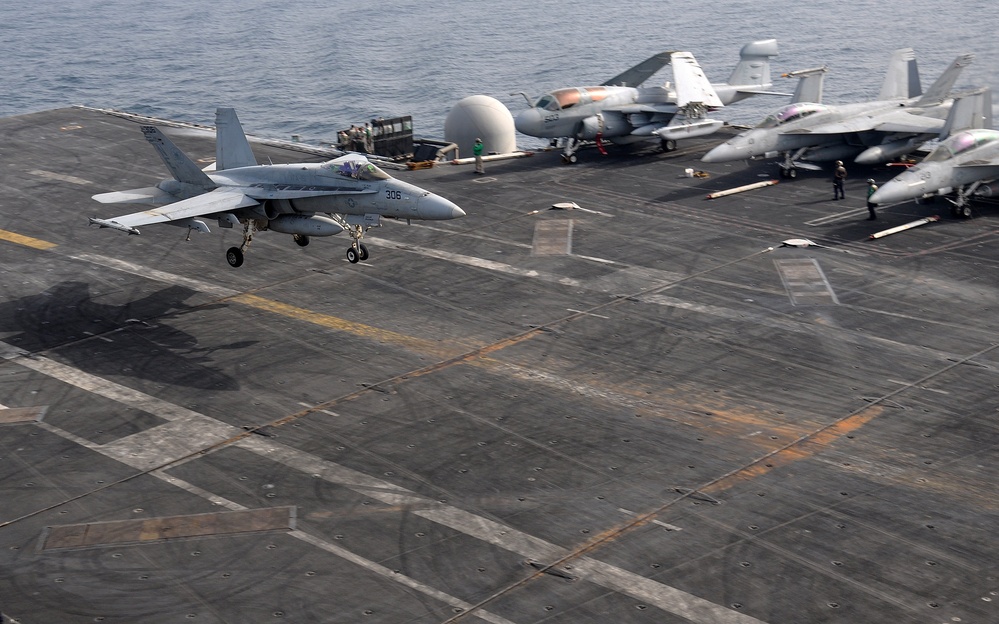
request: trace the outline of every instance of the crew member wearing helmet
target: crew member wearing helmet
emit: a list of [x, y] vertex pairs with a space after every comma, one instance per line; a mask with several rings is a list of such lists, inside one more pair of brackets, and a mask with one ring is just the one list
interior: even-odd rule
[[877, 204], [871, 202], [870, 198], [878, 189], [874, 179], [868, 179], [867, 182], [868, 186], [867, 193], [867, 208], [869, 212], [868, 220], [876, 220], [876, 216], [875, 209]]
[[845, 199], [844, 184], [847, 174], [847, 173], [842, 161], [837, 160], [833, 183], [834, 189], [834, 200]]

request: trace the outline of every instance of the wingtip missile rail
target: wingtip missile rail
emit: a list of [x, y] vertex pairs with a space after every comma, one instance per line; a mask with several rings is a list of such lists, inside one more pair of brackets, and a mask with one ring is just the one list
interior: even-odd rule
[[110, 220], [95, 218], [89, 218], [89, 225], [96, 225], [100, 228], [107, 228], [119, 231], [124, 232], [130, 235], [139, 235], [140, 233], [137, 228], [122, 225], [114, 221]]

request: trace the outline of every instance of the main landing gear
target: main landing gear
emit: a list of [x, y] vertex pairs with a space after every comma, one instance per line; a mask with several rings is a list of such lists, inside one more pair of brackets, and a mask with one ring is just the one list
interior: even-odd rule
[[249, 246], [255, 229], [255, 222], [251, 220], [247, 220], [244, 225], [243, 238], [242, 246], [229, 248], [226, 252], [226, 259], [229, 265], [234, 268], [240, 267], [244, 261], [244, 253]]
[[676, 140], [672, 139], [662, 139], [661, 144], [662, 150], [667, 153], [677, 150], [677, 144]]
[[369, 256], [367, 248], [360, 242], [368, 226], [363, 226], [359, 224], [350, 224], [346, 229], [352, 239], [352, 243], [346, 252], [346, 257], [349, 262], [353, 264], [367, 260]]
[[563, 163], [568, 164], [575, 164], [578, 160], [576, 153], [582, 142], [574, 138], [568, 138], [566, 140], [563, 152], [561, 156]]
[[972, 194], [976, 191], [981, 184], [980, 180], [966, 187], [958, 187], [955, 199], [947, 199], [952, 203], [951, 214], [957, 218], [970, 218], [972, 214], [970, 203]]

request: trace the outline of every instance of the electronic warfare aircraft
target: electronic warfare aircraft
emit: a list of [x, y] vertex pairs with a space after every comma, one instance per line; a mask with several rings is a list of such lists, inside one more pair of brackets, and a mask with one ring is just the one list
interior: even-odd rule
[[307, 163], [258, 165], [233, 108], [218, 108], [216, 112], [216, 164], [202, 170], [155, 126], [143, 126], [142, 131], [174, 177], [152, 187], [94, 195], [93, 199], [103, 203], [151, 204], [160, 207], [108, 219], [90, 218], [90, 224], [138, 235], [138, 227], [158, 223], [167, 223], [206, 233], [210, 231], [203, 218], [215, 219], [221, 228], [243, 227], [243, 244], [226, 250], [226, 260], [232, 267], [240, 267], [254, 231], [270, 230], [292, 235], [299, 246], [308, 245], [311, 236], [332, 236], [346, 230], [353, 240], [345, 255], [352, 264], [368, 258], [368, 251], [360, 241], [368, 228], [380, 225], [380, 217], [411, 220], [441, 220], [461, 217], [466, 214], [454, 203], [429, 191], [392, 177], [360, 155], [352, 154], [321, 163]]
[[894, 203], [935, 193], [946, 195], [954, 191], [952, 212], [956, 216], [971, 217], [969, 201], [972, 196], [992, 197], [999, 194], [999, 189], [994, 189], [988, 184], [999, 177], [999, 131], [992, 129], [992, 111], [991, 90], [984, 89], [956, 100], [947, 121], [949, 136], [936, 146], [922, 162], [908, 169], [883, 185], [870, 197], [870, 201], [877, 204]]
[[[689, 52], [662, 52], [597, 86], [562, 88], [544, 95], [515, 117], [515, 128], [525, 135], [562, 141], [564, 145], [563, 158], [564, 162], [577, 162], [576, 151], [582, 141], [595, 141], [602, 152], [602, 140], [623, 144], [658, 138], [666, 151], [674, 150], [678, 139], [710, 134], [722, 126], [724, 122], [707, 117], [709, 111], [757, 94], [774, 94], [765, 90], [771, 87], [769, 61], [779, 53], [776, 39], [747, 43], [740, 52], [740, 61], [726, 83], [711, 85], [696, 60]], [[654, 87], [640, 87], [645, 81], [667, 64], [672, 66], [674, 82]]]
[[961, 72], [974, 58], [970, 53], [958, 56], [926, 93], [922, 94], [913, 49], [907, 48], [894, 51], [878, 100], [830, 107], [817, 102], [800, 102], [787, 105], [767, 117], [754, 128], [742, 133], [711, 150], [701, 160], [705, 162], [722, 162], [746, 159], [777, 153], [782, 154], [780, 177], [795, 178], [798, 168], [819, 169], [813, 162], [851, 159], [860, 164], [879, 164], [912, 151], [923, 143], [939, 136], [951, 104], [950, 92]]

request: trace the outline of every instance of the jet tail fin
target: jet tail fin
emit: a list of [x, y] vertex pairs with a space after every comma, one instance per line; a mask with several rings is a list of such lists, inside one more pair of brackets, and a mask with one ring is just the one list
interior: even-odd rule
[[740, 52], [740, 60], [727, 81], [728, 85], [737, 86], [767, 86], [771, 85], [770, 60], [778, 56], [777, 39], [769, 39], [752, 42], [743, 46]]
[[951, 64], [930, 87], [920, 100], [916, 102], [915, 106], [929, 106], [938, 104], [949, 97], [950, 92], [963, 69], [971, 63], [974, 58], [974, 54], [964, 54], [957, 57]]
[[942, 140], [953, 134], [968, 129], [991, 128], [993, 124], [992, 113], [992, 104], [991, 89], [986, 87], [962, 94], [956, 95], [953, 103], [939, 137]]
[[822, 67], [783, 73], [781, 77], [790, 78], [798, 77], [799, 81], [791, 98], [791, 103], [805, 102], [814, 103], [821, 103], [823, 95], [824, 74], [829, 70], [824, 66]]
[[614, 77], [604, 82], [601, 86], [621, 86], [636, 87], [640, 85], [670, 62], [672, 52], [667, 51], [657, 54]]
[[213, 181], [185, 154], [157, 128], [152, 126], [143, 126], [142, 131], [146, 139], [154, 148], [176, 180], [182, 183], [204, 188], [208, 190], [217, 188]]
[[917, 64], [914, 50], [910, 48], [902, 48], [894, 51], [888, 65], [888, 69], [877, 100], [906, 99], [918, 97], [922, 92]]
[[258, 165], [237, 116], [234, 108], [227, 108], [219, 107], [216, 112], [216, 170], [221, 170]]

